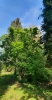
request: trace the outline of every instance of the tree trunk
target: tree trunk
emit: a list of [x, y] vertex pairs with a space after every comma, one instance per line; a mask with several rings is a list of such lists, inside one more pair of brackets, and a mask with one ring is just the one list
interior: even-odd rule
[[16, 75], [16, 67], [15, 65], [14, 72], [15, 77]]
[[[14, 72], [15, 77], [17, 73], [16, 69], [17, 65], [15, 64], [14, 71]], [[16, 57], [16, 64], [18, 62], [17, 58]]]

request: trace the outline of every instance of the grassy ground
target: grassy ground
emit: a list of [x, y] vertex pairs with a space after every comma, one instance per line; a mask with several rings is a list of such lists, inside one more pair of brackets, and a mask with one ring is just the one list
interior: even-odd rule
[[0, 81], [0, 100], [52, 100], [52, 89], [48, 88], [45, 84], [38, 83], [40, 84], [35, 84], [31, 85], [33, 84], [23, 83], [23, 84], [19, 82], [15, 77], [14, 79], [14, 75], [10, 73], [6, 73], [2, 75], [1, 74]]

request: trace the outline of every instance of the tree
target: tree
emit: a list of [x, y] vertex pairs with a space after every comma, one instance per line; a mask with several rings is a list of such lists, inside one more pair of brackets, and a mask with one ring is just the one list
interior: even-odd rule
[[[19, 31], [19, 28], [18, 30], [14, 30], [14, 28], [10, 27], [8, 30], [8, 34], [6, 38], [5, 38], [3, 42], [2, 40], [2, 44], [1, 47], [4, 48], [3, 60], [6, 66], [7, 71], [9, 69], [10, 71], [13, 67], [14, 65], [14, 73], [16, 76], [16, 72], [17, 60], [17, 55], [20, 50], [22, 47], [20, 46], [24, 46], [23, 45], [21, 41], [20, 42], [18, 37], [19, 33], [18, 35]], [[11, 68], [9, 67], [11, 64]]]
[[[11, 49], [10, 49], [10, 43], [11, 43], [11, 41], [13, 40], [13, 34], [14, 34], [14, 31], [13, 28], [9, 28], [10, 33], [7, 34], [6, 38], [2, 41], [2, 45], [1, 46], [2, 48], [4, 48], [4, 52], [3, 55], [2, 55], [3, 61], [6, 66], [6, 69], [8, 70], [8, 67], [10, 64], [11, 63], [11, 56], [10, 56], [10, 51]], [[12, 33], [10, 34], [10, 33]], [[11, 35], [11, 36], [10, 36]]]
[[15, 28], [15, 29], [20, 28], [22, 28], [22, 26], [19, 18], [15, 19], [15, 20], [11, 22], [11, 26]]
[[43, 17], [42, 30], [44, 30], [45, 33], [44, 38], [44, 48], [47, 59], [47, 66], [50, 66], [48, 67], [52, 66], [52, 0], [43, 0], [43, 7], [44, 5], [43, 12], [42, 17]]
[[0, 76], [1, 74], [2, 66], [1, 55], [0, 58]]
[[3, 41], [7, 36], [7, 34], [5, 34], [0, 37], [0, 41]]
[[3, 61], [2, 56], [3, 58], [3, 53], [1, 53], [0, 56], [0, 74], [1, 76], [1, 72], [3, 68]]
[[25, 79], [28, 80], [35, 78], [33, 79], [37, 79], [38, 75], [39, 73], [40, 75], [39, 69], [43, 68], [44, 64], [44, 59], [43, 61], [41, 46], [39, 42], [39, 39], [36, 40], [36, 36], [37, 38], [39, 33], [38, 30], [38, 28], [37, 27], [28, 29], [26, 29], [18, 28], [16, 31], [14, 28], [10, 27], [8, 32], [9, 32], [7, 36], [2, 43], [2, 47], [3, 47], [5, 52], [4, 52], [3, 56], [3, 60], [6, 66], [7, 70], [9, 69], [10, 72], [10, 69], [14, 69], [14, 75], [17, 75], [17, 72], [22, 81]]

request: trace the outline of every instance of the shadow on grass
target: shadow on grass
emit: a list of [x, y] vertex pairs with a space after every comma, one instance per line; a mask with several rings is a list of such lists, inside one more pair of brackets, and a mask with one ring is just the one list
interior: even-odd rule
[[17, 78], [13, 75], [2, 75], [4, 76], [0, 76], [0, 100], [3, 94], [4, 95], [8, 88], [8, 86], [10, 86], [15, 83], [16, 79]]
[[[52, 100], [52, 90], [48, 88], [45, 84], [41, 83], [43, 84], [39, 83], [33, 83], [35, 84], [26, 83], [22, 83], [16, 80], [18, 79], [13, 75], [4, 75], [0, 77], [0, 100], [4, 94], [5, 96], [6, 91], [7, 91], [9, 86], [13, 85], [15, 82], [16, 88], [17, 90], [17, 88], [21, 89], [22, 92], [23, 90], [23, 94], [24, 94], [21, 98], [20, 100]], [[32, 99], [33, 97], [35, 99]], [[31, 99], [30, 99], [30, 98], [31, 98]]]
[[[40, 84], [33, 84], [35, 85], [29, 84], [23, 83], [25, 84], [21, 84], [21, 89], [23, 90], [24, 94], [24, 95], [20, 100], [52, 100], [52, 90], [47, 87], [46, 85], [42, 84], [38, 83]], [[29, 95], [26, 95], [27, 94]], [[30, 99], [30, 98], [31, 98], [32, 99]], [[35, 99], [33, 99], [33, 98], [34, 98]]]

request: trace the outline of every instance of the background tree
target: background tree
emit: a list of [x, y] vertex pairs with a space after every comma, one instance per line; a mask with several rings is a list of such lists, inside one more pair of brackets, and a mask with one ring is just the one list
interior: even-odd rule
[[50, 66], [48, 67], [52, 66], [52, 0], [43, 0], [43, 4], [44, 8], [43, 6], [43, 12], [42, 17], [43, 17], [42, 30], [44, 30], [45, 33], [44, 38], [44, 48], [47, 59], [47, 66]]
[[15, 20], [11, 22], [11, 26], [15, 28], [15, 29], [20, 28], [22, 28], [22, 26], [19, 18], [15, 19]]
[[42, 76], [44, 79], [48, 78], [44, 76], [45, 73], [43, 72], [42, 74], [42, 71], [44, 68], [45, 61], [43, 56], [42, 53], [42, 46], [40, 45], [39, 38], [40, 40], [39, 35], [39, 31], [37, 27], [30, 28], [26, 28], [22, 29], [24, 28], [19, 28], [15, 29], [14, 27], [10, 27], [8, 30], [8, 34], [7, 36], [2, 43], [1, 47], [4, 48], [4, 54], [2, 55], [3, 59], [4, 64], [5, 63], [7, 71], [15, 70], [14, 71], [14, 75], [17, 75], [17, 73], [19, 77], [22, 81], [25, 80], [32, 81], [40, 79], [42, 80]]
[[[17, 30], [15, 29], [22, 28], [22, 26], [19, 18], [17, 18], [17, 19], [11, 22], [11, 25], [8, 29], [8, 34], [6, 34], [0, 37], [0, 40], [2, 43], [1, 47], [5, 49], [4, 50], [5, 54], [3, 54], [3, 60], [6, 65], [7, 70], [10, 71], [11, 70], [11, 66], [9, 69], [8, 65], [9, 67], [11, 63], [12, 65], [12, 60], [11, 62], [12, 57], [10, 56], [11, 50], [10, 52], [11, 48], [10, 45], [13, 40], [14, 42], [15, 38], [17, 41], [17, 35], [14, 34], [17, 32], [14, 32], [14, 29]], [[13, 27], [13, 28], [12, 29], [12, 27]], [[10, 57], [11, 57], [11, 58], [10, 59]]]

